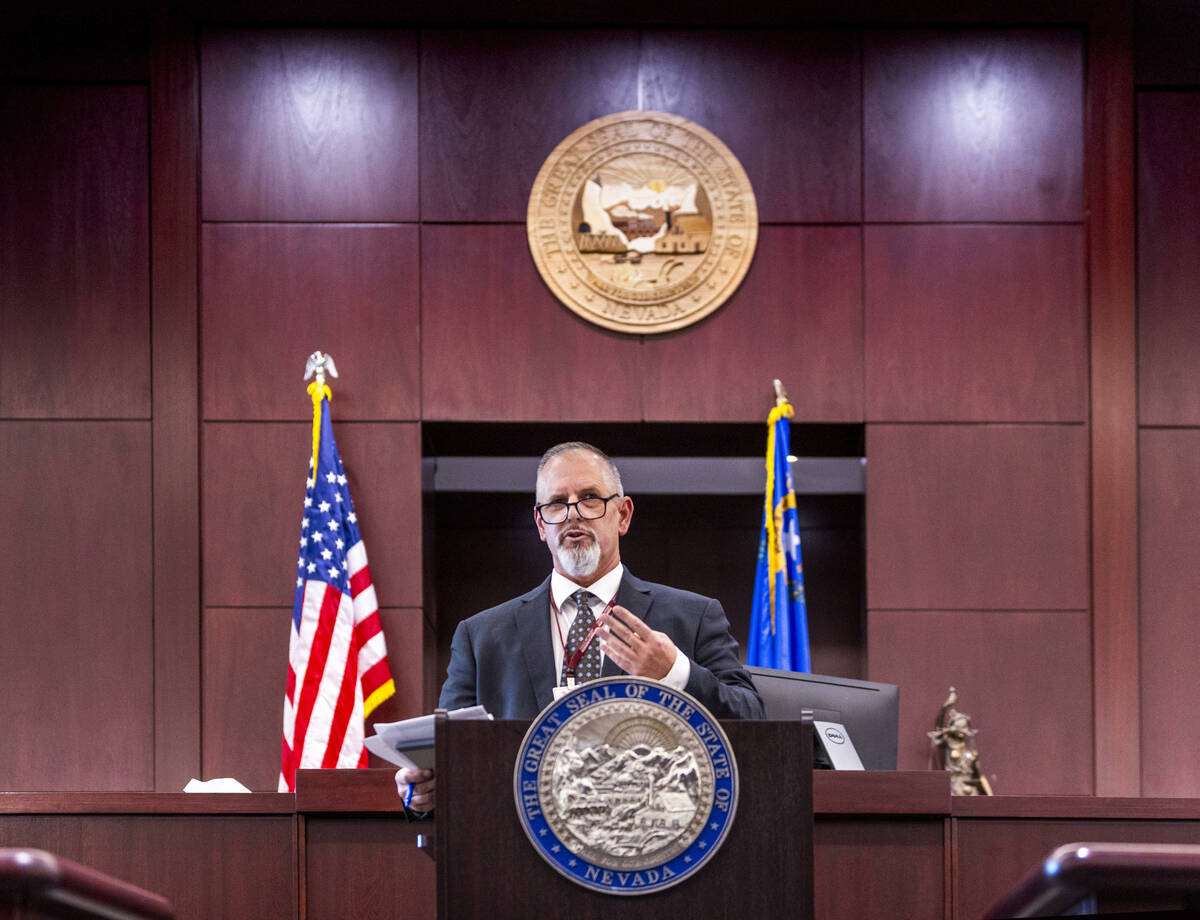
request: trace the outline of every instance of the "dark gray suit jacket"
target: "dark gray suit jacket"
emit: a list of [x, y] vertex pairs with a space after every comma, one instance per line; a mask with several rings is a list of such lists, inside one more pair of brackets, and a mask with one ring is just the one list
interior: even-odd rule
[[[459, 623], [452, 640], [451, 657], [438, 705], [449, 710], [481, 703], [497, 719], [531, 720], [552, 701], [556, 679], [550, 629], [550, 578], [525, 595], [479, 613]], [[764, 707], [748, 673], [740, 664], [724, 610], [717, 600], [635, 578], [626, 568], [616, 595], [616, 604], [627, 608], [654, 629], [665, 632], [692, 663], [686, 690], [718, 718], [764, 718]], [[606, 656], [602, 676], [615, 676], [625, 673]]]

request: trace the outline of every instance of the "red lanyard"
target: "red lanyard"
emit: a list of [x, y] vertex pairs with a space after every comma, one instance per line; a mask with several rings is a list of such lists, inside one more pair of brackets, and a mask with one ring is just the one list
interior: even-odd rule
[[[570, 658], [566, 661], [565, 676], [568, 680], [573, 680], [576, 669], [588, 647], [602, 626], [603, 616], [610, 611], [615, 602], [615, 595], [605, 606], [584, 638]], [[563, 638], [559, 616], [559, 608], [555, 602], [551, 591], [551, 601], [552, 611], [561, 647], [565, 657], [566, 653], [565, 642]]]

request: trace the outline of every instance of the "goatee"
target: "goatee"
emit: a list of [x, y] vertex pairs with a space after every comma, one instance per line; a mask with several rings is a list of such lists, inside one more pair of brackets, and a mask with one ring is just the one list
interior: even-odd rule
[[596, 571], [600, 561], [601, 550], [593, 534], [592, 539], [584, 544], [575, 544], [565, 545], [560, 541], [558, 548], [558, 558], [566, 574], [571, 577], [577, 578], [589, 576]]

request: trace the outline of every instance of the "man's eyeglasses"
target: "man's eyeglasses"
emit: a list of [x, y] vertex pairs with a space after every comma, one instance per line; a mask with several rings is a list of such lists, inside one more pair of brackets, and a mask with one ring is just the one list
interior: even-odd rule
[[575, 507], [578, 515], [581, 519], [590, 520], [602, 518], [606, 512], [608, 501], [620, 497], [620, 493], [615, 493], [606, 498], [590, 497], [573, 502], [550, 502], [534, 506], [544, 524], [558, 524], [567, 520], [571, 508]]

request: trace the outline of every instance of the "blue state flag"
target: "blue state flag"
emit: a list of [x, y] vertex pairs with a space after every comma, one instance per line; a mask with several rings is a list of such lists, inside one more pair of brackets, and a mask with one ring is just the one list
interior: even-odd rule
[[789, 418], [793, 415], [792, 407], [783, 399], [768, 416], [767, 475], [762, 532], [760, 537], [747, 659], [747, 665], [803, 672], [811, 672], [806, 605], [796, 502], [788, 457], [790, 452]]

